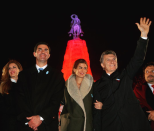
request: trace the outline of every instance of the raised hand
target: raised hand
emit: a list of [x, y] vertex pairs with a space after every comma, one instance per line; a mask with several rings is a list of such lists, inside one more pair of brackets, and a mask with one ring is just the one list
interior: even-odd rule
[[149, 29], [152, 22], [148, 19], [147, 20], [145, 16], [144, 18], [140, 18], [140, 25], [139, 23], [135, 23], [140, 31], [141, 31], [141, 37], [147, 37], [148, 33], [149, 33]]

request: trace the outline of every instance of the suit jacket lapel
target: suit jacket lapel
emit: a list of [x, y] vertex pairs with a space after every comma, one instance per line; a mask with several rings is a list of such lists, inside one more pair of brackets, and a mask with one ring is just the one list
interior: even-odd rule
[[154, 96], [148, 84], [147, 85], [147, 86], [145, 94], [146, 96], [145, 95], [147, 102], [152, 109], [154, 109]]
[[[40, 94], [42, 94], [42, 92], [45, 92], [43, 90], [47, 89], [44, 87], [48, 86], [49, 82], [48, 84], [49, 80], [48, 80], [50, 75], [51, 78], [52, 72], [51, 74], [51, 70], [48, 65], [43, 71], [39, 73], [37, 71], [36, 75], [32, 75], [36, 78], [32, 78], [33, 82], [32, 80], [32, 87], [33, 85], [32, 89], [34, 87], [33, 95], [37, 94], [38, 97], [39, 96], [40, 96]], [[38, 96], [38, 93], [41, 93], [39, 94]], [[49, 73], [46, 73], [47, 72]]]
[[26, 96], [28, 98], [27, 101], [29, 104], [31, 109], [33, 109], [33, 105], [32, 101], [33, 97], [31, 96], [33, 96], [33, 92], [36, 80], [37, 70], [35, 66], [33, 66], [28, 70], [27, 71], [25, 78], [26, 76], [26, 78], [24, 83]]
[[93, 78], [89, 75], [87, 73], [83, 80], [80, 87], [80, 91], [82, 98], [83, 100], [84, 98], [90, 91], [92, 87], [93, 82]]
[[34, 95], [35, 89], [37, 82], [37, 78], [38, 72], [35, 65], [29, 70], [30, 72], [28, 78], [28, 82], [27, 80], [28, 84], [28, 87], [27, 85], [28, 89], [28, 92], [31, 98], [30, 101], [31, 104], [32, 102], [31, 106], [33, 106], [31, 108], [33, 109], [35, 105], [34, 106], [34, 102], [33, 102], [36, 96]]
[[[39, 90], [43, 90], [43, 88], [48, 86], [49, 83], [47, 82], [52, 82], [48, 80], [51, 79], [52, 81], [52, 78], [51, 78], [53, 74], [52, 72], [52, 68], [51, 70], [50, 66], [48, 66], [41, 72], [42, 73], [38, 75], [40, 75], [38, 81], [36, 82], [40, 84], [37, 84], [37, 88], [36, 86], [38, 92]], [[41, 91], [41, 92], [42, 92], [43, 91]]]
[[85, 113], [84, 103], [83, 105], [83, 103], [82, 96], [76, 84], [75, 77], [75, 75], [71, 75], [67, 82], [67, 88], [68, 92], [72, 98], [77, 102], [75, 103], [79, 103], [78, 104], [82, 109]]
[[68, 92], [73, 99], [80, 105], [83, 110], [84, 110], [84, 106], [83, 101], [84, 97], [89, 93], [92, 87], [93, 80], [92, 76], [91, 76], [87, 74], [86, 75], [83, 80], [80, 87], [80, 91], [79, 88], [77, 86], [75, 78], [75, 75], [71, 75], [68, 80], [67, 79], [66, 85]]
[[148, 103], [147, 100], [146, 95], [146, 91], [148, 87], [147, 83], [145, 83], [141, 86], [137, 86], [136, 88], [137, 88], [134, 93], [135, 93], [136, 97], [139, 99], [141, 107], [144, 108], [142, 107], [147, 107], [150, 111], [151, 108]]
[[31, 92], [32, 108], [36, 108], [39, 103], [38, 100], [37, 102], [39, 96], [40, 97], [45, 94], [42, 93], [45, 93], [47, 90], [46, 86], [47, 88], [49, 85], [48, 86], [49, 82], [48, 84], [49, 80], [49, 77], [52, 81], [52, 74], [53, 74], [51, 69], [50, 66], [48, 66], [41, 72], [39, 74], [36, 68], [36, 66], [35, 66], [30, 70], [29, 87], [29, 91]]

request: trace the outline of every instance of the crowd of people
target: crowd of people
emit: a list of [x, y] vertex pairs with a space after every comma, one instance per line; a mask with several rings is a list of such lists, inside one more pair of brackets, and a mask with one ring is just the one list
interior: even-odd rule
[[[29, 69], [23, 70], [21, 64], [15, 60], [11, 60], [4, 66], [0, 83], [0, 130], [5, 131], [59, 131], [57, 130], [66, 131], [154, 131], [154, 62], [147, 63], [147, 64], [143, 70], [144, 76], [146, 82], [143, 85], [132, 88], [133, 80], [137, 72], [142, 65], [144, 61], [148, 44], [148, 35], [151, 21], [145, 17], [140, 19], [140, 23], [136, 23], [141, 35], [137, 42], [137, 46], [134, 55], [126, 67], [120, 72], [118, 69], [117, 56], [115, 52], [111, 50], [107, 50], [103, 52], [100, 58], [100, 65], [104, 71], [100, 79], [95, 82], [92, 76], [87, 73], [88, 66], [86, 61], [83, 59], [79, 59], [75, 61], [72, 69], [72, 74], [65, 83], [65, 81], [61, 72], [52, 68], [47, 62], [50, 57], [50, 48], [48, 44], [49, 43], [41, 42], [35, 45], [33, 54], [36, 59], [36, 64]], [[58, 115], [60, 105], [63, 107], [59, 122]]]

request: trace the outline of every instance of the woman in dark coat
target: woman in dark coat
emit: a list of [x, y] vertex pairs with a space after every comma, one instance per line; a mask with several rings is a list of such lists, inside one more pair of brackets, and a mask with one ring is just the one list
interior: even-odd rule
[[63, 110], [61, 114], [61, 131], [92, 131], [92, 105], [93, 93], [92, 86], [93, 82], [93, 78], [91, 75], [87, 74], [87, 67], [88, 69], [87, 62], [83, 59], [80, 59], [76, 60], [73, 67], [72, 74], [68, 79], [66, 82], [66, 87], [67, 87], [64, 92], [64, 96], [65, 102]]
[[0, 130], [5, 131], [17, 131], [17, 117], [16, 100], [16, 84], [18, 79], [18, 75], [21, 70], [22, 70], [22, 66], [21, 65], [18, 61], [14, 60], [10, 60], [4, 67], [2, 71], [3, 72], [2, 74], [0, 88]]

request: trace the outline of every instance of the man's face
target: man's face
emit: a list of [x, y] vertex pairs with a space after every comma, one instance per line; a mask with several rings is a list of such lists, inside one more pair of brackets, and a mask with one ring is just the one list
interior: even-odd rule
[[38, 46], [36, 52], [33, 52], [34, 57], [36, 57], [36, 61], [39, 62], [43, 63], [47, 62], [48, 58], [50, 57], [49, 50], [48, 46], [43, 44], [39, 45]]
[[117, 68], [117, 57], [112, 54], [107, 54], [109, 55], [104, 55], [103, 60], [103, 62], [101, 64], [102, 68], [107, 72], [105, 73], [112, 74]]
[[145, 73], [145, 79], [147, 83], [154, 84], [154, 66], [148, 66], [147, 68], [146, 66]]

